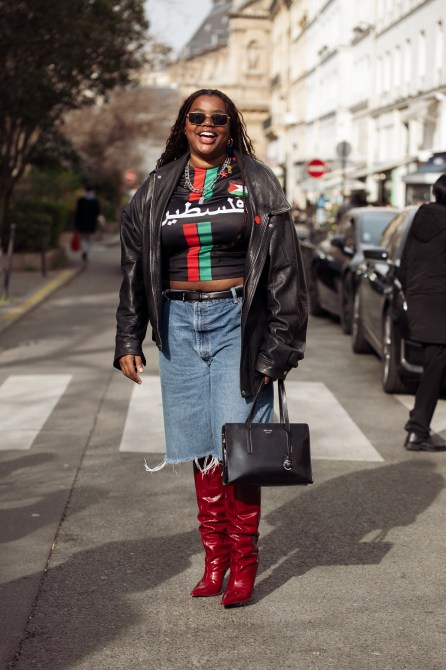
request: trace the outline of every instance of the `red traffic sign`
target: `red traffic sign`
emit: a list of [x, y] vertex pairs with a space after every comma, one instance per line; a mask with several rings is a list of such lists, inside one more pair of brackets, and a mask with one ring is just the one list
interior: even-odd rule
[[325, 174], [327, 169], [326, 164], [322, 160], [318, 159], [313, 159], [307, 163], [306, 170], [309, 176], [313, 178], [320, 178]]
[[131, 185], [135, 183], [137, 179], [137, 175], [136, 171], [132, 169], [127, 169], [124, 174], [124, 178], [127, 184]]

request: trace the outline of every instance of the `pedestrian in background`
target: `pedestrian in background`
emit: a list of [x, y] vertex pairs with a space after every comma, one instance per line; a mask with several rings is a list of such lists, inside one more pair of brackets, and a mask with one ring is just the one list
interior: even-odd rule
[[351, 209], [359, 207], [366, 207], [368, 203], [367, 198], [365, 191], [354, 191], [350, 196], [339, 208], [336, 213], [336, 224], [339, 224], [343, 216]]
[[153, 171], [123, 212], [121, 233], [123, 279], [117, 313], [117, 333], [114, 365], [137, 384], [146, 361], [141, 347], [149, 324], [158, 349], [167, 455], [158, 470], [166, 464], [192, 461], [202, 541], [205, 549], [205, 569], [203, 578], [192, 591], [191, 596], [215, 596], [221, 593], [225, 573], [230, 568], [230, 577], [221, 603], [227, 607], [242, 604], [252, 596], [258, 561], [257, 539], [260, 516], [260, 488], [256, 486], [222, 485], [222, 424], [246, 421], [256, 391], [264, 384], [254, 421], [270, 422], [273, 411], [272, 379], [284, 378], [304, 355], [307, 318], [306, 290], [300, 252], [288, 202], [275, 176], [255, 155], [240, 112], [226, 95], [217, 90], [200, 90], [189, 96], [180, 109], [164, 151]]
[[445, 441], [439, 435], [431, 435], [430, 426], [440, 393], [446, 382], [446, 173], [435, 182], [433, 188], [434, 202], [423, 204], [416, 213], [405, 245], [398, 275], [406, 298], [411, 338], [423, 344], [424, 354], [424, 368], [415, 397], [415, 403], [405, 427], [408, 432], [404, 447], [409, 450], [418, 451], [443, 451], [446, 447]]
[[75, 229], [79, 231], [82, 256], [82, 261], [87, 262], [90, 256], [93, 236], [96, 230], [99, 215], [101, 214], [100, 206], [92, 186], [86, 185], [84, 194], [78, 199], [75, 214], [75, 221], [74, 225]]

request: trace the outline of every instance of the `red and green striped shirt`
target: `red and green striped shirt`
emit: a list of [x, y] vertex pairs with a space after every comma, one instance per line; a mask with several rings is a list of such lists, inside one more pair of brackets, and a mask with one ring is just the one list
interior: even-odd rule
[[[244, 276], [245, 257], [250, 233], [249, 216], [245, 218], [245, 203], [248, 194], [242, 183], [240, 170], [234, 160], [231, 172], [219, 177], [211, 191], [207, 192], [202, 199], [199, 193], [192, 192], [187, 188], [183, 175], [173, 194], [163, 218], [161, 235], [163, 263], [163, 279], [167, 281], [171, 280], [192, 282], [239, 277]], [[202, 169], [198, 168], [194, 169], [190, 166], [190, 177], [194, 188], [206, 190], [206, 186], [212, 183], [219, 168]]]

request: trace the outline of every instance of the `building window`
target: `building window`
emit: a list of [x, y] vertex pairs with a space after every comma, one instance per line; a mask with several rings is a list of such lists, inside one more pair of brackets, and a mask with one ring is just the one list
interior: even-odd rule
[[412, 73], [412, 49], [411, 40], [407, 39], [405, 45], [404, 68], [404, 82], [406, 91], [407, 93], [410, 88]]
[[385, 53], [384, 62], [383, 85], [383, 92], [387, 94], [390, 90], [391, 84], [391, 57], [390, 52]]
[[376, 80], [376, 87], [378, 95], [381, 95], [383, 91], [383, 62], [381, 57], [377, 59]]
[[386, 0], [386, 22], [388, 23], [392, 21], [393, 16], [394, 4], [394, 0]]
[[421, 31], [419, 34], [418, 43], [418, 80], [419, 88], [422, 88], [424, 86], [426, 74], [426, 41], [425, 32]]
[[398, 45], [395, 49], [394, 57], [393, 78], [393, 87], [394, 93], [398, 96], [400, 93], [401, 82], [402, 78], [401, 65], [401, 50]]
[[443, 22], [439, 21], [437, 24], [436, 33], [435, 56], [435, 84], [437, 85], [441, 83], [443, 78], [444, 52], [444, 35]]
[[384, 13], [384, 0], [378, 0], [377, 5], [377, 18], [380, 23], [383, 19]]

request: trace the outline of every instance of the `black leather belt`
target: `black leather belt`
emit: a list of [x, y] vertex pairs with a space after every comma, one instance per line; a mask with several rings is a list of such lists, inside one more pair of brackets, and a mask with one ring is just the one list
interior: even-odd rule
[[235, 294], [238, 298], [243, 296], [243, 286], [238, 286], [234, 289], [230, 289], [219, 291], [205, 292], [189, 290], [167, 289], [163, 290], [163, 295], [169, 300], [194, 301], [201, 301], [213, 299], [233, 298], [233, 292], [235, 289]]

